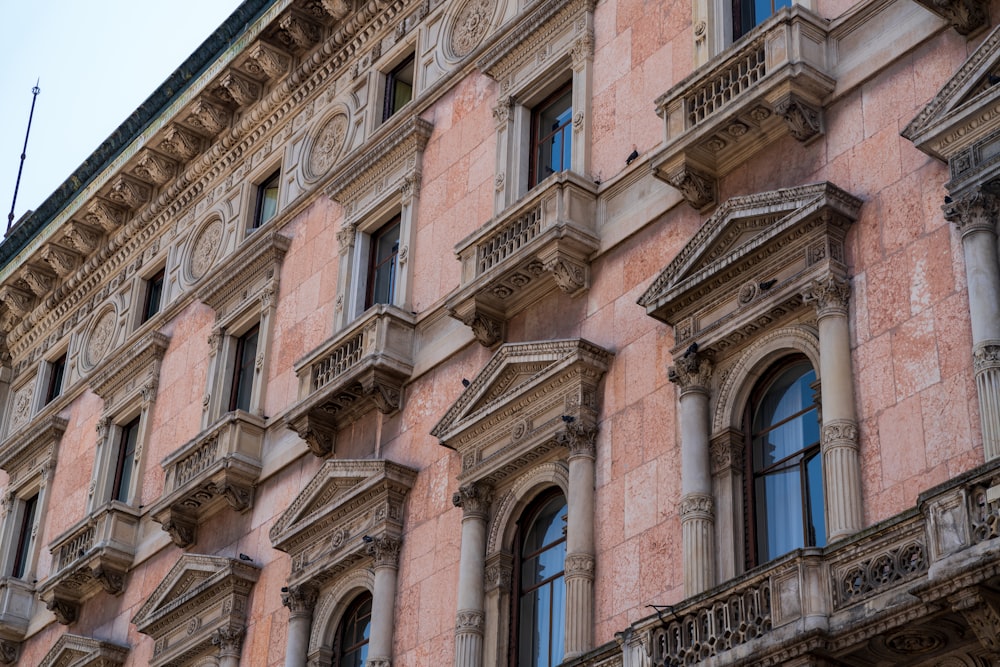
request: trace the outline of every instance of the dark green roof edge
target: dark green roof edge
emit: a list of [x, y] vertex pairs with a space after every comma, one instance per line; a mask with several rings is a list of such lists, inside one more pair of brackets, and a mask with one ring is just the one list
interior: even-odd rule
[[86, 186], [106, 168], [195, 80], [227, 50], [236, 38], [276, 0], [246, 0], [165, 80], [134, 112], [28, 217], [19, 221], [10, 231], [0, 246], [0, 266], [5, 266], [70, 203], [78, 191]]

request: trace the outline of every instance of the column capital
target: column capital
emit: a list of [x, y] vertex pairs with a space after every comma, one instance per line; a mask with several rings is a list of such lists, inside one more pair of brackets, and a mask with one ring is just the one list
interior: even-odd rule
[[973, 352], [974, 372], [978, 374], [989, 369], [1000, 368], [1000, 340], [985, 340], [974, 345]]
[[682, 394], [691, 391], [707, 392], [708, 390], [714, 366], [710, 358], [703, 354], [689, 351], [676, 360], [674, 365], [668, 369], [668, 377], [669, 381], [679, 386]]
[[680, 504], [680, 515], [682, 522], [700, 519], [710, 521], [714, 521], [714, 499], [711, 495], [698, 493], [689, 493], [682, 498]]
[[592, 426], [578, 421], [569, 421], [557, 436], [557, 442], [569, 450], [569, 458], [585, 457], [592, 459], [596, 458], [596, 438], [598, 430], [596, 426]]
[[946, 220], [955, 224], [961, 233], [963, 237], [973, 232], [984, 231], [996, 234], [996, 222], [1000, 208], [1000, 200], [994, 195], [979, 188], [953, 199], [946, 197], [946, 202], [942, 208]]
[[283, 606], [288, 607], [292, 616], [311, 615], [316, 603], [318, 599], [318, 592], [315, 587], [307, 584], [299, 584], [301, 585], [290, 586], [281, 592], [281, 598]]
[[486, 565], [484, 575], [484, 588], [487, 592], [496, 590], [509, 591], [511, 587], [513, 570], [512, 558], [509, 554], [499, 553], [488, 559]]
[[452, 501], [455, 506], [463, 509], [463, 518], [479, 518], [485, 520], [488, 516], [493, 497], [492, 487], [482, 482], [476, 482], [463, 485], [452, 495]]
[[236, 627], [224, 626], [211, 633], [211, 640], [213, 645], [219, 647], [219, 657], [234, 657], [238, 658], [240, 656], [243, 640], [245, 633], [245, 628], [241, 627]]
[[395, 538], [387, 536], [377, 536], [369, 539], [366, 549], [366, 553], [374, 559], [375, 568], [386, 567], [397, 568], [401, 541]]
[[819, 318], [831, 315], [847, 315], [849, 299], [851, 290], [850, 283], [847, 279], [840, 278], [834, 275], [830, 275], [824, 278], [814, 280], [802, 290], [802, 297], [804, 302], [813, 304]]
[[848, 447], [854, 449], [858, 449], [858, 427], [856, 421], [845, 419], [836, 419], [823, 424], [821, 440], [824, 449], [830, 449], [840, 447]]
[[457, 612], [455, 629], [457, 633], [465, 633], [470, 632], [481, 635], [485, 626], [485, 612], [473, 609], [464, 609]]
[[564, 569], [565, 577], [568, 579], [576, 577], [582, 577], [593, 580], [596, 560], [593, 555], [582, 553], [568, 554], [565, 558]]

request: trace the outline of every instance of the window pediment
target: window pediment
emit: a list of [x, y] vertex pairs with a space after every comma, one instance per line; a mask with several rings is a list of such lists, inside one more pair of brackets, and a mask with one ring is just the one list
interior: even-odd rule
[[170, 337], [154, 331], [145, 336], [139, 341], [119, 354], [114, 363], [98, 374], [91, 382], [91, 387], [96, 394], [103, 399], [106, 411], [113, 411], [137, 391], [148, 392], [150, 400], [158, 384], [160, 362], [170, 342]]
[[253, 299], [262, 299], [269, 294], [273, 295], [277, 291], [278, 273], [291, 241], [288, 237], [272, 232], [252, 236], [247, 247], [241, 247], [229, 258], [219, 264], [198, 294], [198, 298], [217, 312], [217, 320], [222, 321], [243, 310]]
[[463, 459], [459, 482], [484, 481], [495, 483], [515, 473], [558, 446], [571, 423], [584, 429], [597, 427], [599, 383], [607, 369], [613, 354], [583, 339], [552, 341], [503, 345], [430, 433], [445, 446], [457, 450]]
[[990, 80], [1000, 70], [1000, 26], [989, 34], [955, 74], [948, 80], [938, 93], [907, 126], [901, 134], [914, 143], [917, 148], [931, 156], [949, 163], [952, 182], [947, 187], [954, 193], [970, 176], [982, 181], [982, 172], [987, 171], [994, 176], [998, 170], [996, 156], [1000, 148], [1000, 87], [993, 85]]
[[56, 416], [51, 416], [32, 428], [30, 432], [21, 434], [5, 443], [0, 449], [0, 470], [7, 471], [9, 478], [9, 485], [12, 489], [21, 481], [40, 471], [46, 464], [54, 465], [57, 455], [57, 445], [68, 425], [68, 421]]
[[746, 326], [761, 327], [802, 305], [801, 291], [812, 281], [832, 273], [840, 278], [846, 274], [843, 244], [847, 228], [857, 217], [861, 201], [828, 182], [730, 199], [722, 205], [659, 275], [637, 303], [645, 307], [648, 314], [675, 327], [675, 351], [689, 345], [695, 338], [702, 349], [712, 344], [727, 348], [726, 336], [744, 337]]
[[206, 652], [213, 646], [213, 635], [220, 633], [240, 633], [244, 630], [249, 609], [248, 600], [252, 588], [261, 573], [258, 567], [242, 560], [203, 555], [183, 554], [132, 620], [138, 631], [155, 639], [153, 655], [150, 664], [154, 667], [182, 664], [186, 660]]
[[117, 667], [124, 664], [129, 652], [129, 648], [110, 642], [72, 634], [64, 634], [59, 639], [40, 664], [40, 667]]
[[269, 537], [274, 548], [284, 551], [293, 557], [289, 585], [297, 585], [308, 581], [321, 584], [366, 558], [371, 538], [389, 538], [398, 542], [402, 535], [403, 504], [416, 478], [416, 470], [385, 460], [345, 460], [331, 459], [326, 462], [270, 530]]

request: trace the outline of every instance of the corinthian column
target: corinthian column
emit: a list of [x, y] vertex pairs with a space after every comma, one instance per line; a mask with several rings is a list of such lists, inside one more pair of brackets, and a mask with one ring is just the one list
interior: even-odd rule
[[285, 667], [305, 667], [306, 662], [313, 609], [318, 597], [318, 593], [315, 588], [307, 585], [292, 586], [282, 592], [282, 604], [290, 609], [287, 636]]
[[488, 485], [475, 483], [462, 486], [452, 497], [454, 505], [463, 509], [458, 598], [458, 607], [455, 630], [455, 667], [481, 667], [483, 659], [483, 643], [485, 618], [484, 605], [484, 578], [487, 520], [492, 497], [492, 490]]
[[977, 189], [944, 206], [945, 218], [956, 224], [961, 234], [967, 277], [973, 349], [973, 361], [986, 461], [1000, 457], [1000, 268], [998, 264], [996, 223], [1000, 206], [995, 196]]
[[399, 540], [388, 536], [373, 537], [367, 546], [367, 553], [374, 559], [374, 584], [371, 621], [366, 667], [388, 667], [391, 663], [391, 654], [393, 638], [394, 614], [399, 551], [401, 544]]
[[569, 480], [567, 531], [567, 553], [564, 566], [564, 577], [566, 593], [565, 661], [577, 657], [592, 649], [594, 565], [595, 567], [594, 522], [595, 467], [597, 428], [577, 422], [570, 422], [559, 436], [560, 442], [568, 448]]
[[218, 647], [219, 667], [239, 667], [241, 650], [245, 632], [245, 628], [237, 628], [224, 626], [212, 633], [211, 640], [214, 645]]
[[860, 462], [851, 363], [848, 317], [848, 305], [850, 286], [847, 280], [832, 275], [824, 279], [813, 281], [803, 292], [804, 301], [813, 303], [817, 311], [819, 333], [822, 422], [821, 449], [824, 485], [827, 542], [832, 542], [857, 532], [863, 527]]
[[680, 392], [682, 491], [680, 510], [682, 530], [684, 588], [685, 598], [712, 588], [715, 582], [714, 507], [709, 459], [709, 384], [713, 367], [709, 359], [694, 352], [688, 352], [677, 360], [668, 373], [669, 380], [678, 385]]

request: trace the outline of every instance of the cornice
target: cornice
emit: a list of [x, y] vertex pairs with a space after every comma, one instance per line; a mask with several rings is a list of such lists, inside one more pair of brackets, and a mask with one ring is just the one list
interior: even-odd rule
[[144, 373], [155, 369], [157, 363], [161, 361], [170, 341], [169, 337], [153, 330], [133, 344], [112, 357], [112, 363], [92, 377], [90, 384], [93, 391], [104, 400], [108, 400], [124, 387]]
[[66, 633], [61, 636], [39, 665], [43, 667], [62, 667], [66, 665], [72, 665], [76, 667], [118, 667], [124, 665], [129, 653], [129, 647], [89, 637]]
[[[233, 301], [243, 298], [241, 293], [249, 287], [254, 287], [260, 278], [270, 276], [272, 287], [277, 285], [277, 272], [291, 243], [291, 239], [276, 232], [262, 232], [251, 237], [246, 243], [246, 247], [239, 248], [210, 271], [202, 279], [203, 287], [197, 291], [197, 297], [217, 312], [223, 312]], [[250, 298], [256, 295], [249, 294], [244, 298]]]
[[68, 420], [52, 415], [46, 419], [33, 424], [29, 432], [20, 432], [0, 446], [0, 469], [8, 473], [11, 486], [25, 477], [24, 473], [42, 467], [47, 464], [54, 465], [58, 450], [57, 445], [68, 425]]

